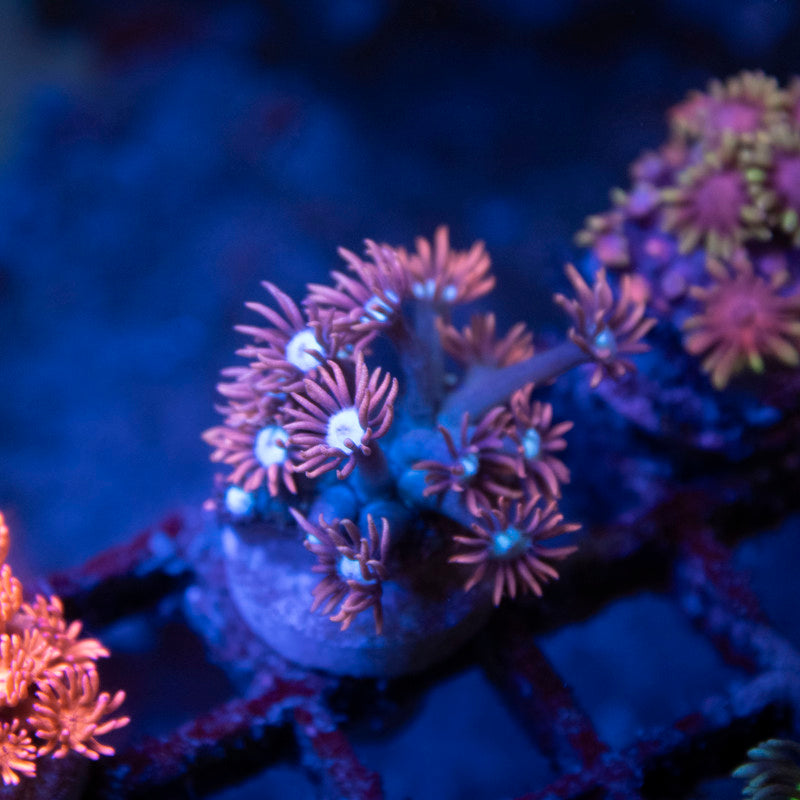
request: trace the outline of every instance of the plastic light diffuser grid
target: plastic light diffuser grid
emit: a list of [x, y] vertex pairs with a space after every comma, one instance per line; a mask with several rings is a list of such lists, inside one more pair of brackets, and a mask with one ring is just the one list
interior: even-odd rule
[[[606, 529], [591, 531], [578, 554], [564, 564], [562, 580], [549, 589], [544, 599], [522, 609], [504, 608], [496, 614], [475, 657], [495, 688], [506, 699], [539, 750], [550, 760], [558, 777], [544, 788], [534, 786], [518, 800], [669, 800], [686, 797], [698, 780], [728, 774], [748, 747], [769, 736], [797, 732], [800, 718], [800, 653], [770, 626], [746, 578], [733, 568], [729, 544], [772, 524], [800, 506], [798, 454], [795, 446], [774, 449], [697, 486], [679, 488], [647, 512]], [[328, 703], [337, 679], [305, 672], [276, 659], [274, 669], [255, 677], [247, 696], [227, 702], [161, 738], [139, 743], [96, 765], [88, 798], [166, 798], [206, 796], [299, 752], [302, 765], [325, 799], [378, 800], [384, 796], [380, 777], [361, 764]], [[707, 698], [698, 708], [659, 731], [616, 751], [603, 742], [573, 693], [536, 644], [536, 635], [585, 619], [616, 598], [667, 584], [671, 600], [744, 680], [730, 694]], [[74, 610], [99, 626], [187, 585], [184, 555], [195, 535], [196, 520], [177, 516], [69, 572], [53, 575], [47, 587], [61, 594]], [[213, 649], [215, 659], [243, 665], [254, 659], [247, 647], [259, 647], [244, 629]], [[792, 429], [781, 441], [794, 441], [798, 433]]]

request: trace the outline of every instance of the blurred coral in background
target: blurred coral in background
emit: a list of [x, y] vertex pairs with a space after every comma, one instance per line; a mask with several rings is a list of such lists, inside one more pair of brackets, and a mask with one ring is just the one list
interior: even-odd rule
[[631, 379], [625, 391], [638, 399], [631, 405], [620, 394], [606, 393], [609, 403], [652, 434], [688, 445], [740, 457], [758, 448], [759, 431], [795, 414], [800, 377], [800, 78], [791, 78], [786, 85], [760, 71], [744, 71], [724, 80], [712, 80], [705, 91], [694, 91], [668, 112], [669, 137], [657, 150], [644, 152], [630, 167], [631, 187], [610, 192], [614, 208], [587, 218], [575, 241], [590, 250], [585, 265], [589, 273], [602, 267], [623, 280], [636, 279], [650, 311], [661, 322], [654, 337], [655, 353], [642, 367], [642, 376]]
[[650, 305], [671, 324], [683, 326], [687, 351], [702, 358], [702, 365], [717, 389], [724, 389], [733, 376], [747, 369], [760, 373], [771, 363], [793, 368], [800, 365], [800, 102], [800, 77], [783, 87], [762, 72], [743, 72], [724, 81], [711, 81], [706, 92], [695, 91], [669, 112], [670, 138], [658, 150], [645, 153], [630, 168], [632, 187], [613, 191], [614, 210], [588, 218], [585, 229], [576, 237], [579, 244], [590, 247], [599, 263], [635, 274], [648, 283]]

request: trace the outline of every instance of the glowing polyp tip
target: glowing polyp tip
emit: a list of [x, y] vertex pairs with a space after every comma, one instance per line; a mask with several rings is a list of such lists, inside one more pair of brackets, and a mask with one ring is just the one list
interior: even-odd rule
[[593, 345], [595, 349], [612, 354], [616, 352], [617, 343], [614, 334], [609, 328], [605, 327], [593, 337]]
[[528, 428], [523, 437], [523, 449], [526, 459], [533, 460], [539, 457], [541, 450], [541, 434], [534, 428]]
[[527, 537], [518, 529], [512, 526], [510, 526], [493, 534], [490, 551], [492, 558], [503, 559], [509, 559], [514, 558], [521, 554], [527, 546]]
[[384, 294], [387, 299], [374, 295], [364, 304], [364, 314], [361, 318], [361, 322], [375, 321], [383, 323], [388, 321], [393, 312], [393, 308], [391, 304], [397, 304], [399, 299], [395, 292], [388, 290]]
[[462, 476], [465, 478], [471, 478], [477, 473], [480, 466], [478, 456], [474, 453], [469, 453], [459, 459], [459, 463], [463, 469]]
[[252, 510], [255, 502], [252, 494], [244, 490], [237, 486], [230, 486], [225, 493], [224, 501], [226, 509], [234, 516], [247, 516]]

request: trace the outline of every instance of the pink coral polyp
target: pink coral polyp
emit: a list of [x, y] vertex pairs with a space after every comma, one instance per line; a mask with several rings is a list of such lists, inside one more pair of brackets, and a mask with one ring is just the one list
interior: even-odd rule
[[800, 297], [781, 295], [781, 289], [787, 279], [786, 273], [776, 273], [770, 281], [755, 274], [747, 261], [736, 262], [729, 270], [721, 262], [711, 261], [708, 266], [714, 281], [706, 288], [693, 288], [692, 295], [701, 305], [701, 312], [685, 322], [684, 329], [687, 333], [685, 343], [687, 350], [694, 355], [704, 355], [703, 368], [710, 373], [713, 384], [722, 389], [734, 374], [748, 367], [757, 372], [764, 371], [764, 357], [773, 357], [790, 367], [800, 365]]
[[382, 437], [388, 430], [393, 420], [394, 402], [398, 392], [398, 382], [387, 373], [383, 374], [379, 368], [370, 373], [360, 353], [354, 365], [354, 377], [349, 381], [339, 363], [331, 361], [319, 370], [320, 384], [306, 378], [304, 393], [293, 393], [292, 397], [297, 406], [286, 408], [293, 421], [287, 423], [286, 428], [290, 433], [290, 443], [301, 450], [296, 470], [305, 472], [311, 478], [344, 464], [338, 475], [342, 479], [348, 477], [355, 467], [358, 453], [368, 457], [371, 453], [370, 443]]
[[485, 507], [479, 511], [479, 521], [474, 523], [469, 534], [455, 536], [454, 540], [459, 546], [459, 551], [450, 558], [452, 562], [470, 565], [474, 569], [464, 588], [468, 591], [484, 580], [492, 587], [492, 600], [498, 606], [505, 595], [511, 598], [528, 592], [541, 596], [543, 584], [558, 577], [558, 573], [550, 562], [562, 560], [576, 550], [575, 546], [547, 547], [542, 544], [548, 540], [577, 530], [581, 526], [563, 522], [563, 517], [557, 510], [555, 500], [543, 505], [541, 496], [536, 496], [525, 502], [512, 504], [506, 499], [501, 499], [495, 508]]

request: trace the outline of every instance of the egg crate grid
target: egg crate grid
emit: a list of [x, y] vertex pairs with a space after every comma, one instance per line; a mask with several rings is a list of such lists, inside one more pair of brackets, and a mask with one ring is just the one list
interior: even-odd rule
[[[770, 625], [746, 576], [733, 567], [731, 544], [774, 523], [800, 507], [800, 498], [791, 488], [800, 476], [800, 457], [794, 444], [728, 468], [723, 476], [670, 491], [653, 508], [588, 534], [578, 554], [565, 564], [561, 580], [539, 601], [501, 609], [465, 657], [478, 664], [559, 776], [545, 788], [534, 787], [517, 800], [671, 800], [687, 797], [697, 782], [729, 773], [754, 743], [773, 735], [797, 735], [800, 725], [800, 653]], [[298, 760], [325, 799], [378, 800], [384, 797], [380, 776], [359, 763], [332, 699], [347, 681], [303, 670], [280, 659], [248, 633], [223, 588], [216, 597], [201, 597], [200, 613], [223, 615], [224, 637], [205, 642], [213, 660], [239, 672], [243, 693], [162, 737], [140, 741], [96, 765], [86, 800], [156, 799], [207, 796], [281, 761]], [[537, 645], [536, 636], [587, 618], [615, 599], [653, 588], [662, 590], [744, 680], [729, 693], [706, 698], [694, 711], [616, 751], [606, 744], [564, 680]], [[72, 610], [97, 628], [186, 588], [200, 563], [207, 581], [224, 588], [221, 558], [211, 550], [197, 558], [198, 517], [190, 512], [173, 517], [74, 569], [51, 576], [45, 588], [58, 592]], [[796, 430], [782, 440], [797, 441]]]

